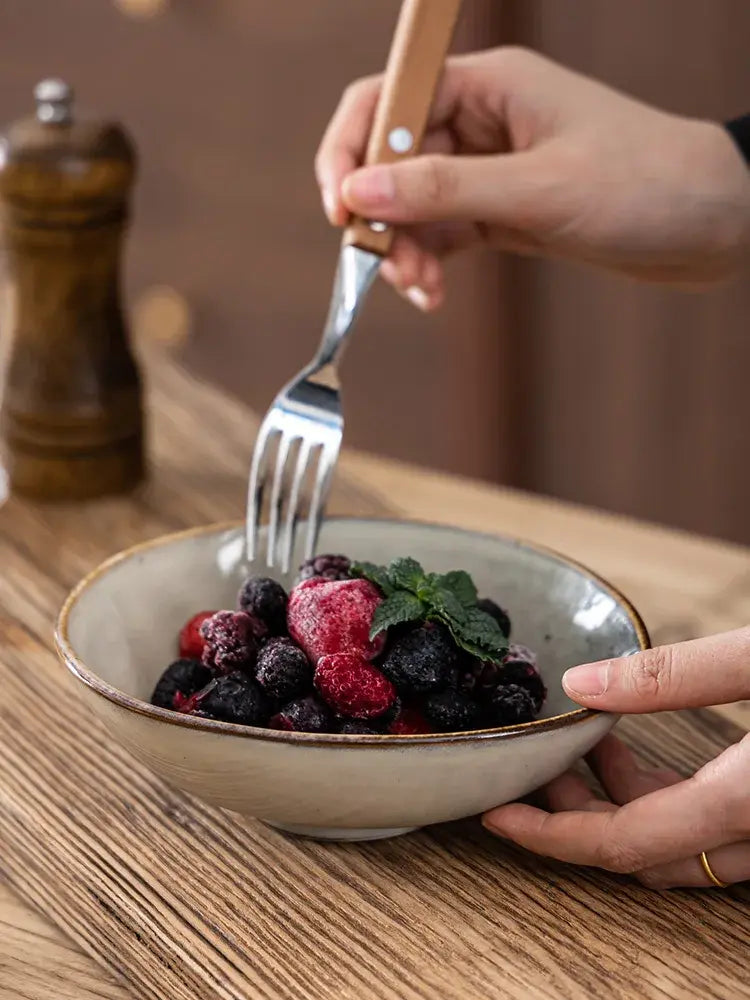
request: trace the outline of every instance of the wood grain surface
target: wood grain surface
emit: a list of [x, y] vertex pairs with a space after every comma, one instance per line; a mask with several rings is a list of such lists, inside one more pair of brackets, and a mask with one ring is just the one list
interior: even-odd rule
[[[130, 498], [51, 508], [11, 499], [0, 510], [0, 821], [0, 875], [20, 898], [35, 907], [108, 971], [94, 986], [91, 965], [8, 897], [0, 897], [0, 918], [11, 928], [0, 947], [0, 997], [119, 997], [113, 976], [133, 997], [220, 1000], [263, 997], [465, 1000], [479, 996], [517, 998], [750, 997], [744, 966], [750, 890], [656, 894], [622, 879], [538, 860], [487, 836], [474, 821], [451, 824], [379, 844], [321, 845], [284, 836], [255, 822], [210, 808], [166, 786], [120, 749], [82, 709], [51, 649], [51, 623], [67, 588], [105, 554], [144, 536], [241, 513], [254, 419], [244, 408], [199, 383], [165, 360], [149, 359], [157, 476]], [[350, 455], [344, 461], [332, 509], [380, 515], [404, 513], [526, 535], [572, 552], [629, 590], [657, 636], [673, 637], [746, 620], [750, 603], [750, 558], [747, 551], [366, 458]], [[650, 762], [669, 762], [688, 772], [739, 736], [741, 731], [712, 712], [626, 720], [620, 731]], [[57, 992], [33, 992], [33, 969], [41, 982], [56, 956], [67, 972]], [[42, 958], [35, 964], [31, 942], [36, 936]]]

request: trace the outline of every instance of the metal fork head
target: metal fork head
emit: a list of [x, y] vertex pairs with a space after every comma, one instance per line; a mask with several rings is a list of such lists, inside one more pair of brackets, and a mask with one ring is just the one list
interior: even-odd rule
[[337, 364], [364, 298], [376, 274], [381, 258], [352, 246], [345, 246], [341, 252], [330, 309], [319, 349], [313, 362], [278, 393], [260, 428], [251, 461], [246, 528], [247, 557], [252, 562], [257, 556], [259, 523], [272, 467], [266, 553], [268, 567], [280, 567], [283, 573], [289, 572], [302, 498], [308, 499], [307, 530], [304, 546], [304, 559], [314, 555], [321, 522], [343, 435], [343, 421]]

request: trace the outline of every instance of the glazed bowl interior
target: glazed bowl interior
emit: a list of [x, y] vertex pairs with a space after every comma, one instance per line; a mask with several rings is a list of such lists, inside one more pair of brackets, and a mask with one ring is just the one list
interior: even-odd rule
[[[639, 617], [622, 596], [595, 575], [560, 556], [514, 540], [425, 524], [355, 519], [331, 519], [323, 526], [318, 551], [342, 552], [359, 559], [385, 563], [398, 556], [410, 555], [421, 561], [427, 570], [440, 572], [461, 568], [471, 573], [481, 595], [491, 597], [510, 611], [513, 640], [529, 646], [539, 654], [539, 666], [550, 693], [539, 718], [557, 717], [579, 708], [566, 697], [559, 680], [570, 665], [636, 652], [649, 642]], [[176, 635], [188, 617], [199, 610], [235, 606], [237, 591], [247, 572], [242, 528], [233, 526], [203, 529], [145, 543], [109, 561], [82, 584], [68, 602], [62, 617], [59, 638], [67, 661], [81, 679], [146, 703], [163, 668], [176, 656]], [[148, 711], [162, 716], [165, 712], [149, 707]], [[287, 585], [293, 582], [276, 574]]]

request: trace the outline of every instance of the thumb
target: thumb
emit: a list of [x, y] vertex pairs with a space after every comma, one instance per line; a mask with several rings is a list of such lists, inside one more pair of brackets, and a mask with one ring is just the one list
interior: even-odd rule
[[750, 627], [678, 644], [649, 649], [628, 657], [579, 666], [568, 670], [562, 678], [563, 687], [571, 699], [584, 706], [615, 712], [640, 713], [723, 704], [750, 697]]
[[404, 223], [444, 221], [481, 221], [525, 228], [524, 216], [543, 208], [544, 198], [540, 199], [542, 180], [536, 151], [487, 156], [419, 155], [394, 164], [364, 167], [349, 174], [342, 184], [342, 197], [349, 210], [365, 217], [387, 222]]

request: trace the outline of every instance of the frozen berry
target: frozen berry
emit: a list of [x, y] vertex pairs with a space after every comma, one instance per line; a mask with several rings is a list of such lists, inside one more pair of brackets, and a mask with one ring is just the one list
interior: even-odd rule
[[203, 664], [221, 674], [226, 674], [239, 669], [249, 670], [254, 666], [258, 643], [257, 639], [258, 623], [254, 617], [244, 612], [234, 612], [223, 609], [202, 623], [200, 631], [205, 641], [203, 656]]
[[314, 678], [316, 687], [326, 702], [338, 715], [363, 719], [373, 718], [384, 714], [396, 700], [396, 690], [383, 673], [356, 653], [339, 653], [321, 657], [316, 668]]
[[237, 672], [217, 678], [213, 687], [200, 702], [200, 710], [207, 717], [233, 723], [254, 726], [263, 726], [267, 724], [269, 712], [268, 700], [258, 684], [245, 673]]
[[200, 632], [201, 625], [216, 613], [215, 611], [202, 611], [189, 619], [180, 632], [179, 637], [179, 657], [201, 660], [205, 642]]
[[266, 693], [278, 701], [284, 703], [307, 693], [312, 689], [313, 671], [305, 653], [289, 638], [277, 637], [269, 640], [261, 649], [258, 655], [256, 667], [256, 679]]
[[169, 709], [177, 708], [175, 701], [176, 696], [180, 695], [185, 699], [204, 686], [211, 678], [210, 671], [201, 664], [199, 660], [190, 658], [180, 658], [168, 666], [162, 674], [155, 688], [150, 702], [156, 706]]
[[331, 732], [334, 728], [331, 714], [327, 707], [314, 694], [292, 701], [281, 708], [279, 712], [272, 717], [269, 724], [272, 729], [305, 732]]
[[534, 700], [528, 689], [516, 684], [510, 684], [497, 688], [490, 699], [487, 708], [487, 718], [490, 725], [498, 727], [509, 726], [532, 721], [535, 715]]
[[374, 728], [365, 721], [358, 719], [349, 719], [342, 722], [339, 729], [339, 733], [354, 735], [381, 735], [380, 731]]
[[385, 635], [369, 640], [369, 633], [374, 613], [382, 598], [377, 588], [367, 580], [362, 579], [339, 581], [329, 581], [315, 576], [299, 584], [291, 591], [288, 608], [288, 620], [289, 634], [306, 652], [311, 662], [316, 663], [322, 656], [335, 653], [354, 652], [372, 660], [381, 651], [385, 641]]
[[442, 626], [427, 624], [410, 629], [395, 640], [386, 654], [381, 665], [382, 670], [400, 692], [407, 694], [425, 694], [441, 690], [450, 686], [458, 659], [458, 651], [448, 631]]
[[388, 728], [388, 732], [395, 735], [406, 735], [425, 734], [434, 731], [421, 712], [415, 709], [404, 708], [399, 713], [395, 719]]
[[301, 581], [317, 577], [332, 581], [346, 580], [351, 578], [350, 568], [351, 564], [349, 559], [343, 555], [322, 554], [306, 561], [300, 566], [298, 580]]
[[459, 678], [458, 689], [463, 693], [480, 700], [490, 695], [499, 684], [503, 667], [503, 662], [484, 661], [472, 656], [467, 656], [462, 658], [459, 670]]
[[470, 698], [458, 692], [446, 691], [430, 695], [423, 703], [424, 714], [429, 724], [436, 731], [451, 732], [461, 732], [478, 728], [481, 724], [481, 714], [479, 706]]
[[506, 660], [500, 669], [499, 682], [502, 686], [517, 685], [526, 689], [529, 693], [532, 699], [535, 715], [539, 712], [546, 697], [547, 693], [545, 685], [536, 667], [531, 662]]
[[493, 601], [488, 598], [483, 598], [477, 601], [477, 608], [493, 617], [499, 626], [506, 639], [509, 638], [511, 631], [511, 623], [508, 613]]
[[517, 643], [511, 643], [505, 656], [505, 662], [523, 662], [536, 666], [537, 660], [537, 656], [532, 650], [525, 646]]
[[240, 590], [238, 597], [238, 605], [239, 609], [252, 615], [263, 625], [266, 635], [273, 636], [285, 635], [287, 630], [286, 625], [286, 613], [288, 597], [283, 587], [275, 580], [264, 577], [250, 577], [245, 582]]

